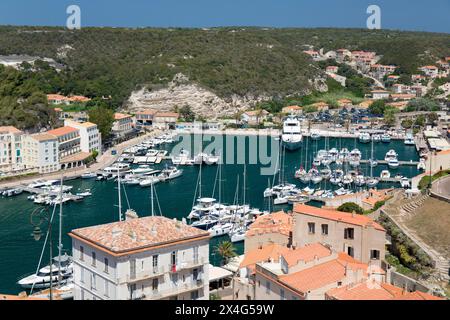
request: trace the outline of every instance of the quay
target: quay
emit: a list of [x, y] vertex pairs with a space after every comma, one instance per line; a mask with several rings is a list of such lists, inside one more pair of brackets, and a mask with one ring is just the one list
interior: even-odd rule
[[[405, 165], [416, 166], [420, 163], [418, 161], [414, 161], [410, 160], [411, 161], [398, 161], [399, 163], [399, 165]], [[388, 165], [388, 161], [382, 160], [375, 160], [379, 163], [377, 164]], [[369, 163], [369, 160], [367, 159], [362, 160], [361, 158], [360, 163], [365, 164]]]

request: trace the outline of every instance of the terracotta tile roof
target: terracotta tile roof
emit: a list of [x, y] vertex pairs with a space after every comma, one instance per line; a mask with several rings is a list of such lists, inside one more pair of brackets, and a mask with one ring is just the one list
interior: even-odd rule
[[34, 140], [39, 141], [44, 141], [57, 140], [57, 138], [56, 136], [45, 133], [41, 133], [43, 134], [36, 134], [31, 136]]
[[428, 66], [424, 66], [419, 69], [439, 69], [435, 66], [430, 65]]
[[84, 152], [78, 152], [78, 153], [68, 156], [64, 157], [60, 159], [60, 163], [68, 163], [82, 161], [86, 160], [90, 155], [90, 153]]
[[442, 300], [444, 299], [417, 291], [413, 292], [406, 292], [401, 288], [385, 283], [369, 282], [365, 281], [360, 283], [332, 289], [326, 292], [327, 296], [333, 299], [340, 300]]
[[280, 255], [289, 251], [289, 248], [276, 244], [269, 244], [262, 247], [263, 248], [258, 248], [248, 251], [245, 255], [240, 265], [240, 268], [249, 267], [253, 266], [257, 263], [266, 262], [272, 259], [273, 260], [278, 262]]
[[279, 276], [279, 282], [283, 283], [297, 291], [304, 294], [311, 290], [322, 288], [328, 285], [333, 284], [345, 279], [348, 270], [356, 271], [360, 270], [367, 271], [368, 266], [342, 253], [340, 253], [338, 258], [291, 274]]
[[92, 245], [95, 245], [111, 254], [120, 255], [124, 255], [136, 250], [144, 250], [163, 245], [168, 245], [173, 243], [206, 237], [209, 237], [209, 232], [186, 225], [179, 221], [175, 221], [165, 217], [155, 216], [128, 220], [73, 230], [69, 235], [79, 239]]
[[332, 251], [327, 247], [319, 243], [310, 244], [303, 247], [292, 250], [282, 253], [283, 258], [285, 259], [289, 267], [297, 265], [301, 261], [306, 263], [311, 261], [315, 259], [320, 259], [331, 255]]
[[22, 133], [22, 131], [18, 129], [13, 126], [0, 126], [0, 133]]
[[117, 120], [119, 120], [127, 118], [131, 118], [131, 115], [120, 113], [115, 113], [114, 115], [114, 119]]
[[145, 110], [136, 112], [136, 115], [153, 115], [157, 113], [159, 111], [151, 109], [147, 109]]
[[78, 132], [79, 130], [75, 128], [69, 126], [65, 126], [63, 127], [62, 127], [48, 131], [45, 133], [52, 135], [59, 137], [59, 136], [63, 136], [70, 133]]
[[68, 101], [77, 102], [87, 102], [91, 100], [91, 99], [84, 96], [75, 96], [77, 95], [69, 97], [67, 99]]
[[274, 213], [267, 215], [263, 215], [257, 218], [254, 223], [250, 225], [249, 229], [246, 234], [247, 237], [255, 236], [256, 235], [266, 233], [279, 233], [288, 236], [292, 230], [293, 226], [293, 221], [292, 216], [282, 211]]
[[174, 112], [157, 112], [155, 116], [154, 116], [155, 118], [160, 117], [171, 117], [178, 118], [179, 116], [179, 114]]
[[450, 149], [446, 149], [448, 150], [444, 150], [437, 153], [437, 155], [445, 155], [450, 154]]
[[370, 218], [366, 216], [358, 214], [347, 213], [334, 210], [327, 210], [315, 207], [302, 204], [294, 204], [294, 214], [303, 214], [322, 218], [346, 223], [360, 226], [364, 227], [371, 226], [380, 231], [386, 231], [383, 227]]
[[65, 96], [58, 94], [47, 94], [47, 98], [49, 101], [56, 100], [61, 100], [65, 101], [67, 98]]

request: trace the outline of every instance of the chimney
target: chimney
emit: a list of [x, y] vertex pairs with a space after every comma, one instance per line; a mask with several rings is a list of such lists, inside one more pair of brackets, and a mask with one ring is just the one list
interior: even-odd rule
[[128, 220], [138, 219], [139, 218], [136, 212], [137, 211], [131, 210], [133, 209], [128, 209], [125, 213], [125, 218], [126, 222]]

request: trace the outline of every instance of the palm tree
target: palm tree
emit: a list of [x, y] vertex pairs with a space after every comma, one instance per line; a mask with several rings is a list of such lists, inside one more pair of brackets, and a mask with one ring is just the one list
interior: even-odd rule
[[232, 243], [233, 242], [227, 241], [223, 241], [217, 245], [215, 249], [216, 253], [221, 256], [222, 260], [222, 265], [226, 265], [230, 260], [232, 258], [236, 256], [237, 255], [235, 251], [236, 249]]

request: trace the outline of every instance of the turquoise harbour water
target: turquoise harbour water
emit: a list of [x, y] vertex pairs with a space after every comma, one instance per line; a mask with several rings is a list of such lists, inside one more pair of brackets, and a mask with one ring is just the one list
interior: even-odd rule
[[[27, 199], [28, 193], [12, 198], [0, 198], [0, 293], [16, 293], [23, 291], [16, 283], [21, 276], [32, 273], [36, 269], [43, 243], [34, 241], [31, 235], [33, 228], [30, 222], [30, 213], [39, 206]], [[90, 188], [93, 195], [84, 199], [82, 202], [65, 204], [63, 208], [64, 216], [64, 235], [63, 242], [65, 250], [71, 252], [71, 241], [67, 234], [72, 229], [118, 221], [118, 207], [117, 184], [112, 181], [101, 182], [79, 179], [65, 182], [65, 184], [74, 186], [71, 192], [75, 193]], [[199, 169], [197, 166], [183, 166], [183, 176], [169, 182], [157, 184], [155, 187], [162, 213], [166, 217], [179, 219], [186, 217], [192, 207]], [[272, 176], [260, 176], [260, 165], [247, 165], [247, 187], [246, 198], [252, 207], [268, 210], [268, 204], [263, 197], [263, 192]], [[222, 165], [222, 202], [232, 203], [235, 196], [238, 174], [240, 177], [240, 188], [239, 197], [242, 198], [242, 183], [243, 165], [226, 165]], [[130, 206], [141, 216], [150, 216], [150, 188], [142, 188], [138, 186], [126, 186], [126, 193]], [[384, 159], [385, 153], [390, 149], [395, 149], [399, 155], [399, 160], [419, 160], [414, 146], [405, 146], [402, 141], [392, 141], [388, 144], [378, 143], [374, 144], [375, 159]], [[284, 169], [286, 181], [305, 187], [299, 180], [294, 179], [294, 172], [299, 168], [301, 159], [305, 160], [305, 153], [304, 149], [293, 152], [286, 152]], [[355, 146], [361, 150], [363, 158], [370, 158], [370, 144], [361, 144], [353, 139], [331, 139], [329, 141], [329, 148], [337, 147], [338, 149], [346, 147], [351, 151]], [[203, 166], [202, 188], [204, 196], [211, 196], [218, 166]], [[410, 177], [419, 174], [415, 166], [402, 166], [398, 169], [390, 171]], [[220, 259], [214, 252], [213, 248], [228, 237], [211, 239], [210, 261], [214, 264], [218, 264]], [[324, 148], [325, 139], [317, 141], [309, 141], [309, 159], [316, 149]], [[54, 253], [57, 249], [58, 227], [58, 220], [56, 216], [53, 229]], [[374, 169], [374, 176], [378, 176], [387, 166], [380, 165]], [[236, 244], [238, 254], [243, 252], [243, 243]], [[122, 196], [124, 208], [128, 208], [126, 197]], [[280, 206], [273, 209], [289, 209], [291, 206]], [[367, 174], [369, 170], [364, 165], [360, 168]], [[48, 251], [44, 256], [44, 263], [48, 262]], [[388, 187], [388, 184], [379, 184], [378, 188]], [[332, 187], [322, 183], [322, 189]], [[164, 168], [163, 164], [153, 166], [157, 168]], [[166, 150], [172, 150], [169, 145]], [[218, 197], [216, 186], [216, 198]]]

